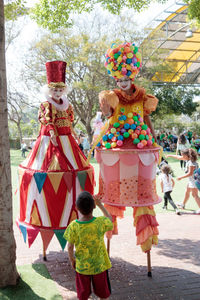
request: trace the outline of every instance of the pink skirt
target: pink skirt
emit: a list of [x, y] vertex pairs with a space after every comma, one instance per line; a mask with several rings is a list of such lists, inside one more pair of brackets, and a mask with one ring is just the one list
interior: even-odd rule
[[132, 207], [149, 206], [159, 203], [162, 199], [157, 195], [156, 188], [156, 168], [159, 156], [159, 148], [153, 148], [149, 149], [115, 149], [117, 150], [99, 149], [96, 150], [96, 157], [97, 161], [100, 165], [99, 186], [99, 193], [98, 195], [104, 203], [114, 206]]

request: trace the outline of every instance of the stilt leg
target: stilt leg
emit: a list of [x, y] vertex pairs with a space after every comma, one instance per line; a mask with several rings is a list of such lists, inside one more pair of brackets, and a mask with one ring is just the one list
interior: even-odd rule
[[148, 277], [152, 277], [151, 266], [151, 262], [150, 249], [147, 253], [147, 261], [148, 275], [147, 273]]
[[43, 260], [46, 261], [47, 261], [45, 248], [44, 247], [44, 243], [43, 246]]
[[110, 240], [111, 239], [107, 238], [107, 248], [108, 256], [110, 253]]

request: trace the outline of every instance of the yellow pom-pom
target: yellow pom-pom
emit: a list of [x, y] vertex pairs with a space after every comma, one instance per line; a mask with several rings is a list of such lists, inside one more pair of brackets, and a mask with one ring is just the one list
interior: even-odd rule
[[115, 74], [115, 76], [119, 78], [121, 74], [120, 71], [116, 71]]
[[111, 145], [112, 148], [115, 148], [117, 144], [115, 143], [117, 142], [112, 142]]
[[122, 57], [120, 55], [117, 59], [118, 63], [121, 63], [122, 59]]
[[128, 113], [127, 117], [130, 118], [134, 117], [133, 116], [133, 113], [129, 112], [131, 113]]
[[136, 55], [137, 58], [141, 60], [141, 56], [142, 57], [140, 52], [137, 52]]
[[132, 58], [133, 57], [133, 53], [128, 53], [127, 56], [128, 58]]
[[129, 77], [130, 79], [131, 77], [131, 79], [135, 77], [135, 74], [133, 72]]
[[127, 70], [131, 70], [131, 66], [129, 65], [127, 65], [126, 68]]

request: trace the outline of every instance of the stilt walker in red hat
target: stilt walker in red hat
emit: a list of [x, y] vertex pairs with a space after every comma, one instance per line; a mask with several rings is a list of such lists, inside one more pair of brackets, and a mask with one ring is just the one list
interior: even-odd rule
[[54, 234], [56, 235], [62, 248], [65, 249], [66, 241], [63, 237], [64, 232], [69, 223], [78, 217], [75, 205], [75, 201], [78, 194], [84, 190], [93, 193], [94, 179], [94, 174], [92, 166], [88, 163], [86, 158], [76, 142], [76, 137], [72, 125], [74, 118], [73, 109], [67, 98], [66, 93], [67, 88], [65, 82], [65, 78], [66, 62], [60, 61], [46, 62], [47, 78], [48, 84], [45, 89], [45, 94], [46, 100], [41, 103], [39, 110], [39, 121], [41, 125], [39, 135], [33, 148], [24, 162], [19, 167], [19, 190], [20, 212], [17, 223], [23, 235], [25, 243], [27, 239], [29, 248], [40, 231], [43, 243], [43, 255], [46, 260], [46, 250]]
[[108, 237], [108, 249], [110, 239], [113, 234], [117, 234], [117, 217], [123, 218], [125, 207], [133, 207], [134, 224], [136, 228], [137, 244], [141, 245], [142, 250], [147, 253], [148, 265], [148, 275], [151, 276], [150, 251], [153, 244], [157, 244], [158, 226], [153, 206], [161, 201], [156, 191], [156, 166], [158, 161], [160, 149], [155, 141], [155, 135], [150, 121], [149, 114], [156, 109], [158, 99], [151, 95], [146, 94], [144, 88], [134, 85], [133, 81], [138, 72], [141, 67], [141, 52], [135, 44], [125, 43], [118, 46], [114, 44], [107, 52], [105, 66], [109, 75], [115, 79], [118, 88], [111, 91], [102, 91], [99, 96], [100, 106], [103, 113], [108, 119], [107, 125], [99, 137], [96, 142], [96, 159], [100, 165], [99, 186], [99, 192], [97, 197], [103, 201], [107, 209], [113, 217], [114, 229]]

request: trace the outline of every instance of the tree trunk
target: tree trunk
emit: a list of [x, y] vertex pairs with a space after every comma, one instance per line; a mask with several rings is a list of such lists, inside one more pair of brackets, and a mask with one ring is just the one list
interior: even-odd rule
[[7, 115], [6, 86], [5, 50], [4, 18], [4, 5], [3, 0], [0, 0], [0, 130], [0, 175], [0, 287], [4, 287], [8, 285], [16, 285], [19, 276], [17, 272], [15, 263], [16, 257], [16, 247], [13, 230], [12, 213], [12, 200], [11, 177], [9, 146], [8, 121]]
[[20, 144], [22, 144], [22, 138], [23, 140], [22, 136], [22, 133], [20, 125], [20, 122], [18, 122], [17, 125], [18, 132], [20, 140]]

